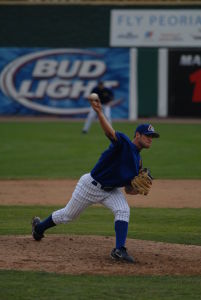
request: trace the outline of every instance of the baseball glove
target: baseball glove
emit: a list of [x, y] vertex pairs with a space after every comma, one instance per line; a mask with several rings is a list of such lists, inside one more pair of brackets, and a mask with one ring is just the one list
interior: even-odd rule
[[137, 177], [136, 175], [131, 181], [131, 185], [134, 191], [135, 191], [139, 194], [146, 195], [149, 193], [152, 183], [153, 178], [152, 177], [149, 170], [146, 168], [142, 169], [141, 169]]

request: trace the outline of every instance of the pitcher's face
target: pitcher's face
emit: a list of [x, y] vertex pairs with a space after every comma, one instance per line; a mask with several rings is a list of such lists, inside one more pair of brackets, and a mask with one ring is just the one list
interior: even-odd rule
[[141, 150], [141, 149], [146, 148], [150, 148], [152, 144], [152, 137], [151, 135], [147, 135], [141, 134], [137, 132], [136, 134], [135, 141], [136, 146]]

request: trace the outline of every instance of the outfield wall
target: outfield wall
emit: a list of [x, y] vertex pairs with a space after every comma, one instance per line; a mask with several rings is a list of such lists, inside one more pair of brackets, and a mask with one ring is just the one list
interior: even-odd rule
[[[112, 53], [112, 49], [126, 52], [130, 48], [129, 64], [122, 74], [122, 66], [118, 55], [110, 55], [115, 67], [92, 79], [97, 82], [98, 78], [108, 81], [118, 81], [118, 87], [114, 87], [115, 94], [117, 100], [124, 99], [124, 105], [116, 106], [113, 111], [113, 118], [135, 119], [138, 117], [201, 116], [201, 98], [200, 94], [201, 86], [200, 76], [201, 56], [201, 34], [199, 30], [201, 26], [199, 11], [200, 6], [184, 7], [185, 19], [174, 17], [178, 10], [178, 17], [182, 6], [166, 7], [173, 10], [174, 14], [172, 17], [167, 10], [168, 30], [172, 30], [172, 26], [181, 31], [175, 35], [166, 34], [162, 31], [165, 26], [162, 18], [157, 25], [158, 39], [154, 41], [154, 29], [146, 31], [144, 40], [142, 29], [144, 25], [138, 28], [139, 32], [135, 35], [131, 32], [123, 33], [120, 39], [115, 40], [120, 46], [113, 45], [111, 29], [111, 14], [114, 9], [129, 10], [128, 13], [134, 9], [134, 17], [136, 12], [146, 10], [146, 16], [151, 12], [152, 7], [128, 6], [121, 7], [117, 6], [69, 5], [0, 5], [0, 23], [1, 27], [0, 46], [1, 53], [0, 60], [1, 83], [0, 100], [0, 115], [27, 114], [47, 114], [52, 113], [47, 111], [39, 111], [23, 105], [23, 101], [17, 103], [4, 82], [2, 87], [2, 72], [8, 64], [15, 60], [17, 54], [21, 56], [30, 49], [75, 49], [75, 51], [89, 49]], [[65, 98], [70, 101], [64, 105], [61, 100], [54, 96], [51, 100], [54, 107], [68, 109], [73, 99]], [[196, 29], [193, 39], [189, 40], [192, 36], [191, 12], [196, 12]], [[186, 64], [179, 67], [176, 56], [185, 54], [187, 50]], [[80, 108], [78, 97], [74, 97], [74, 103], [72, 107]], [[180, 21], [188, 25], [183, 32], [178, 25]], [[128, 46], [121, 45], [122, 41], [126, 36]], [[25, 75], [15, 83], [19, 87], [19, 81], [25, 80]], [[182, 47], [171, 47], [172, 43], [176, 45], [182, 44]], [[154, 11], [158, 11], [163, 8], [154, 6]], [[78, 117], [85, 115], [87, 110], [82, 114], [77, 114]], [[125, 89], [125, 80], [128, 80], [128, 85]], [[122, 28], [126, 31], [129, 23]], [[186, 31], [188, 36], [181, 37]], [[192, 47], [187, 47], [190, 41]], [[35, 98], [32, 102], [40, 101]], [[170, 41], [171, 37], [177, 41]], [[5, 105], [5, 96], [8, 101]], [[12, 109], [8, 108], [8, 102]], [[130, 77], [126, 79], [127, 73]], [[83, 110], [87, 105], [82, 106]], [[151, 22], [155, 22], [154, 17]]]

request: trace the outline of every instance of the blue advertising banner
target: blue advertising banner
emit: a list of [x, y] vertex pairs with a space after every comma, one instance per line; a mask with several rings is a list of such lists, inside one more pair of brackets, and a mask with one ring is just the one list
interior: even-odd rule
[[112, 118], [128, 118], [129, 96], [129, 48], [114, 48], [66, 49], [26, 48], [0, 48], [0, 115], [60, 115], [74, 117], [81, 117], [87, 114], [90, 106], [86, 98], [101, 79], [105, 85], [113, 90], [115, 99], [112, 103]]

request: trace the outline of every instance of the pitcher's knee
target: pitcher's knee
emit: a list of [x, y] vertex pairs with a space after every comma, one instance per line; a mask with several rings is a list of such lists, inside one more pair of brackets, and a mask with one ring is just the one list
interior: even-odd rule
[[65, 224], [74, 220], [74, 219], [78, 216], [71, 213], [70, 213], [65, 209], [67, 208], [62, 208], [64, 209], [61, 209], [57, 211], [53, 212], [52, 217], [53, 220], [55, 224]]
[[122, 221], [129, 222], [130, 214], [130, 209], [128, 206], [128, 208], [121, 210], [119, 210], [115, 211], [115, 221], [120, 220], [118, 221]]

